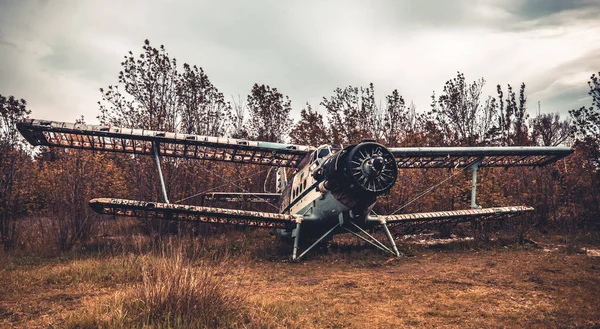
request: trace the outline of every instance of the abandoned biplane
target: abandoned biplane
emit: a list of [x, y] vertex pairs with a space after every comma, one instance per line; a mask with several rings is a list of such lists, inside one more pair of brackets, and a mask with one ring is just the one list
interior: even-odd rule
[[[276, 228], [280, 236], [293, 240], [292, 260], [298, 260], [323, 240], [330, 239], [334, 234], [347, 232], [394, 256], [401, 256], [387, 225], [408, 225], [508, 218], [534, 209], [530, 207], [520, 206], [481, 208], [476, 204], [477, 170], [484, 167], [541, 166], [551, 163], [570, 154], [572, 149], [565, 147], [386, 147], [373, 141], [365, 141], [339, 149], [326, 145], [320, 147], [203, 136], [117, 127], [26, 119], [18, 124], [19, 132], [33, 145], [38, 145], [147, 155], [154, 156], [163, 193], [163, 202], [138, 201], [109, 198], [97, 198], [89, 201], [91, 208], [102, 214], [237, 225]], [[277, 200], [279, 213], [176, 204], [170, 203], [166, 192], [160, 164], [160, 156], [273, 166], [277, 168], [277, 193], [210, 193], [209, 197], [229, 201], [250, 196], [256, 201]], [[398, 170], [406, 168], [457, 168], [472, 170], [471, 209], [452, 211], [404, 214], [377, 215], [372, 210], [378, 196], [390, 190], [396, 182]], [[381, 242], [367, 231], [380, 227], [388, 238], [389, 246]], [[285, 168], [295, 169], [291, 182], [287, 180]], [[304, 251], [298, 252], [302, 243]]]

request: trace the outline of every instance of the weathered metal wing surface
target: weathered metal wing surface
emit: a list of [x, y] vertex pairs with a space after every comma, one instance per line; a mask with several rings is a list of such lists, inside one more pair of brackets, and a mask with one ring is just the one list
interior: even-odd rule
[[521, 166], [542, 166], [553, 162], [565, 157], [573, 152], [572, 148], [564, 147], [533, 147], [421, 147], [389, 148], [389, 150], [395, 157], [399, 168], [460, 168], [469, 166], [480, 161], [479, 167], [498, 167]]
[[384, 222], [392, 225], [415, 225], [432, 223], [465, 222], [476, 219], [481, 220], [487, 220], [506, 219], [535, 210], [531, 207], [521, 206], [511, 206], [507, 207], [501, 207], [477, 209], [473, 209], [449, 211], [431, 212], [391, 215], [369, 216], [368, 221], [375, 221]]
[[278, 193], [253, 193], [219, 192], [211, 192], [201, 195], [205, 200], [212, 201], [239, 202], [267, 203], [277, 203], [282, 194]]
[[122, 216], [168, 220], [193, 221], [207, 223], [211, 223], [242, 226], [249, 226], [273, 228], [284, 228], [287, 224], [297, 219], [292, 215], [253, 211], [186, 205], [151, 202], [108, 198], [97, 198], [89, 201], [90, 207], [98, 213], [118, 216]]
[[309, 146], [244, 140], [147, 130], [95, 125], [49, 121], [32, 119], [25, 119], [17, 124], [18, 131], [33, 145], [41, 145], [114, 152], [153, 155], [153, 143], [158, 147], [159, 155], [171, 157], [256, 164], [289, 167], [297, 167], [305, 156], [315, 148]]

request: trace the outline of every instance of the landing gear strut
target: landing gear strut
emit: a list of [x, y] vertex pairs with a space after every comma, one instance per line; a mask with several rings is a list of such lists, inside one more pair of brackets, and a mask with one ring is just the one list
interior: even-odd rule
[[318, 244], [333, 233], [337, 229], [341, 229], [372, 245], [377, 248], [396, 257], [404, 256], [398, 249], [385, 221], [380, 222], [391, 246], [391, 249], [385, 245], [352, 221], [345, 221], [343, 212], [339, 216], [339, 222], [320, 237], [298, 256], [297, 253], [299, 247], [301, 219], [298, 219], [296, 223], [296, 234], [294, 242], [294, 247], [292, 256], [292, 260], [295, 261], [299, 260]]

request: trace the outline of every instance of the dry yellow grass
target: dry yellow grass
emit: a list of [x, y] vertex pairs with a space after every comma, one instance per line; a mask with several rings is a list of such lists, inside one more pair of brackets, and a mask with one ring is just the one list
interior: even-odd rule
[[[219, 287], [208, 300], [227, 300], [231, 302], [225, 312], [230, 315], [219, 323], [196, 322], [197, 327], [304, 328], [339, 328], [470, 327], [474, 328], [571, 327], [600, 327], [600, 258], [562, 252], [545, 252], [541, 249], [501, 248], [486, 250], [444, 251], [428, 248], [415, 250], [416, 257], [390, 260], [370, 249], [313, 256], [310, 260], [299, 263], [290, 263], [243, 256], [234, 262], [228, 261], [206, 262], [200, 259], [177, 260], [175, 255], [160, 255], [147, 253], [91, 256], [65, 259], [45, 259], [5, 257], [0, 272], [0, 327], [62, 328], [131, 327], [185, 327], [186, 323], [178, 320], [148, 321], [173, 305], [173, 301], [161, 300], [162, 296], [185, 296], [180, 310], [170, 308], [171, 312], [198, 316], [194, 307], [198, 296], [186, 290], [165, 294], [168, 289], [186, 287], [202, 292], [211, 287]], [[167, 283], [168, 279], [181, 281], [174, 285]], [[224, 297], [221, 292], [232, 293]]]

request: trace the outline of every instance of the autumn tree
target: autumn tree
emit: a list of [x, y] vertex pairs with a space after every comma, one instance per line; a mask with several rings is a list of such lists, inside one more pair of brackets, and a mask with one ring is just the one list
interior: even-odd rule
[[[130, 50], [121, 63], [122, 69], [118, 75], [118, 84], [100, 89], [102, 97], [99, 102], [100, 112], [98, 118], [102, 124], [144, 129], [169, 131], [221, 137], [228, 135], [232, 117], [232, 109], [230, 103], [225, 100], [224, 96], [212, 83], [202, 68], [194, 65], [184, 64], [180, 70], [176, 59], [170, 56], [163, 44], [157, 48], [152, 46], [149, 41], [145, 40], [140, 54], [136, 55]], [[130, 183], [128, 190], [133, 198], [144, 200], [160, 200], [162, 194], [155, 165], [152, 158], [143, 156], [131, 156], [115, 155], [113, 159], [119, 166]], [[165, 158], [160, 159], [168, 195], [184, 195], [190, 183], [200, 189], [204, 184], [196, 180], [192, 182], [183, 180], [200, 170], [199, 166], [211, 166], [196, 161], [192, 163], [187, 159]], [[156, 222], [148, 226], [152, 231], [157, 227], [164, 231]], [[172, 224], [166, 231], [174, 231]]]
[[[158, 49], [152, 46], [149, 41], [145, 39], [141, 54], [137, 57], [130, 50], [121, 63], [122, 69], [118, 75], [118, 84], [100, 89], [102, 99], [98, 103], [100, 107], [100, 114], [98, 118], [102, 124], [142, 129], [175, 131], [178, 105], [177, 92], [177, 64], [176, 59], [172, 59], [161, 44]], [[117, 156], [135, 190], [140, 193], [136, 197], [142, 199], [156, 199], [159, 194], [159, 188], [156, 173], [152, 165], [151, 159], [144, 157], [129, 157]], [[167, 167], [165, 171], [166, 180], [170, 181], [170, 171]]]
[[496, 113], [496, 102], [494, 98], [489, 97], [483, 101], [482, 90], [485, 84], [484, 78], [468, 83], [462, 73], [458, 72], [456, 77], [447, 81], [440, 96], [436, 98], [435, 93], [432, 96], [432, 103], [429, 115], [443, 131], [451, 144], [471, 146], [484, 142], [486, 137], [492, 129], [494, 124]]
[[301, 109], [301, 119], [293, 128], [290, 133], [291, 142], [297, 144], [318, 146], [324, 144], [329, 144], [330, 142], [326, 127], [322, 115], [317, 111], [312, 109], [311, 105], [307, 103], [305, 108]]
[[22, 142], [21, 137], [16, 128], [16, 123], [26, 117], [30, 112], [24, 99], [18, 99], [13, 96], [6, 97], [0, 94], [0, 239], [5, 249], [13, 249], [16, 238], [16, 220], [27, 213], [27, 201], [28, 199], [27, 190], [30, 186], [27, 182], [31, 161], [28, 150]]
[[275, 88], [267, 85], [262, 85], [254, 84], [250, 93], [247, 98], [247, 105], [249, 112], [249, 121], [247, 125], [247, 130], [251, 138], [272, 142], [283, 142], [283, 138], [287, 135], [293, 120], [290, 118], [291, 104], [289, 97], [284, 95]]
[[127, 192], [127, 185], [121, 169], [116, 166], [116, 162], [112, 161], [113, 155], [106, 153], [98, 153], [80, 150], [55, 148], [45, 150], [37, 156], [38, 164], [41, 172], [37, 187], [40, 192], [41, 202], [45, 205], [44, 210], [46, 216], [50, 219], [55, 233], [57, 246], [62, 251], [70, 250], [73, 246], [88, 240], [98, 224], [100, 217], [87, 205], [90, 199], [101, 197], [126, 197]]
[[178, 73], [177, 60], [169, 56], [163, 44], [158, 48], [151, 46], [149, 40], [145, 40], [141, 53], [137, 58], [131, 50], [121, 63], [122, 69], [118, 75], [118, 84], [109, 86], [105, 89], [101, 88], [102, 99], [98, 103], [100, 107], [100, 114], [98, 118], [103, 124], [107, 124], [135, 128], [172, 131], [179, 131], [198, 134], [220, 136], [226, 134], [231, 114], [231, 107], [222, 94], [211, 82], [201, 67], [184, 64], [182, 73]]
[[[227, 136], [232, 115], [231, 105], [225, 99], [223, 95], [212, 83], [202, 68], [194, 65], [184, 64], [180, 72], [178, 68], [176, 59], [170, 56], [163, 45], [157, 48], [153, 47], [146, 39], [141, 52], [137, 57], [131, 50], [121, 63], [122, 69], [118, 75], [118, 84], [101, 89], [102, 99], [98, 102], [100, 106], [99, 120], [104, 124], [135, 128], [170, 131], [213, 136]], [[121, 158], [125, 171], [130, 174], [130, 178], [139, 192], [137, 197], [144, 199], [156, 199], [161, 193], [152, 159], [144, 157]], [[183, 175], [182, 170], [187, 167], [178, 165], [183, 159], [164, 159], [163, 160], [165, 180], [170, 193], [178, 193], [177, 177]]]

